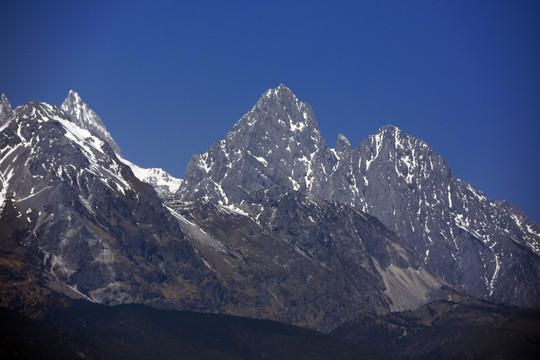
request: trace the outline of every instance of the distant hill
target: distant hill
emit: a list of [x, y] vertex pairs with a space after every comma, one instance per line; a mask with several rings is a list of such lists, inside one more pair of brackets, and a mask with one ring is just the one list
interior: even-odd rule
[[160, 310], [137, 304], [110, 306], [96, 304], [83, 300], [74, 302], [71, 306], [55, 310], [41, 320], [31, 320], [11, 310], [0, 308], [0, 356], [4, 359], [159, 359], [375, 359], [383, 358], [376, 354], [328, 335], [282, 323], [214, 314]]
[[332, 334], [341, 338], [400, 359], [538, 359], [540, 352], [540, 308], [521, 308], [505, 306], [478, 300], [461, 295], [446, 288], [445, 298], [423, 306], [415, 311], [409, 311], [378, 316], [364, 315], [336, 329]]

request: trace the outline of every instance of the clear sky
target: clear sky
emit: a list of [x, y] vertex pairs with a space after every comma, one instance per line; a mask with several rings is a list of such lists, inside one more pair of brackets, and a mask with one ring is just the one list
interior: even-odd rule
[[34, 99], [60, 105], [72, 88], [99, 114], [122, 149], [125, 157], [143, 167], [160, 167], [181, 178], [192, 155], [207, 150], [214, 141], [221, 139], [266, 90], [283, 83], [313, 107], [323, 136], [332, 147], [341, 132], [356, 146], [383, 125], [392, 124], [428, 143], [447, 160], [456, 175], [495, 199], [515, 202], [538, 224], [540, 219], [540, 1], [401, 1], [233, 1], [43, 1], [3, 0], [0, 5], [0, 89], [16, 107]]

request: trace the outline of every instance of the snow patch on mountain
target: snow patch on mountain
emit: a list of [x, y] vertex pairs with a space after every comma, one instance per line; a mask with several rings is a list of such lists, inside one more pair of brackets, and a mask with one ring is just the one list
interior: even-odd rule
[[171, 175], [164, 170], [160, 168], [143, 168], [125, 159], [120, 157], [120, 160], [131, 168], [135, 176], [140, 180], [144, 182], [148, 183], [154, 187], [158, 193], [167, 193], [172, 194], [176, 193], [184, 180], [176, 178]]

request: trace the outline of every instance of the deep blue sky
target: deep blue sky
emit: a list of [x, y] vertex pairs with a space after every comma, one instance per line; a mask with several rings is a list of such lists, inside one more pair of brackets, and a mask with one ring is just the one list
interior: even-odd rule
[[0, 89], [16, 107], [34, 99], [59, 105], [73, 88], [100, 115], [128, 159], [144, 167], [161, 167], [181, 178], [191, 156], [209, 148], [213, 142], [224, 137], [238, 119], [249, 110], [267, 89], [285, 83], [299, 98], [312, 104], [325, 140], [332, 146], [341, 132], [356, 145], [383, 125], [392, 124], [428, 143], [447, 160], [457, 176], [484, 191], [490, 198], [517, 203], [534, 220], [540, 224], [540, 1], [530, 1], [260, 1], [44, 1], [4, 0], [0, 5]]

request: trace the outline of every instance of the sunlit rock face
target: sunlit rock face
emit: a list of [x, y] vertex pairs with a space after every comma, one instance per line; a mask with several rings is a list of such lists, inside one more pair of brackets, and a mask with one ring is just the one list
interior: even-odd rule
[[327, 331], [360, 313], [378, 314], [416, 308], [430, 301], [445, 282], [425, 268], [420, 260], [401, 244], [396, 235], [385, 228], [377, 219], [349, 206], [324, 200], [316, 196], [286, 187], [275, 187], [256, 191], [239, 204], [228, 205], [206, 202], [181, 201], [167, 202], [186, 235], [211, 269], [244, 300], [229, 306], [234, 313], [246, 316], [267, 317]]

